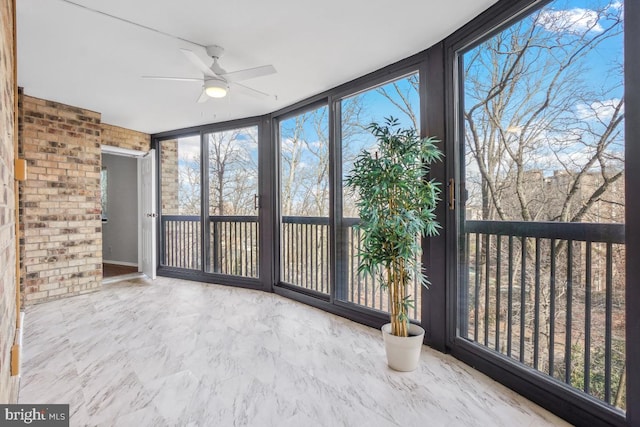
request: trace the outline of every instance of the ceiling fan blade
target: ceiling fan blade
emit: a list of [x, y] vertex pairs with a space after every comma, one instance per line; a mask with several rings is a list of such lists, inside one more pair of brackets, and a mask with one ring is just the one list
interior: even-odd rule
[[204, 89], [203, 89], [197, 101], [198, 103], [202, 103], [206, 102], [209, 98], [209, 97], [206, 93]]
[[182, 53], [199, 69], [207, 76], [212, 77], [216, 77], [216, 75], [206, 63], [196, 54], [192, 51], [187, 49], [181, 48]]
[[259, 98], [271, 97], [272, 95], [247, 86], [236, 82], [235, 83], [234, 81], [233, 86], [250, 95], [252, 95]]
[[278, 71], [271, 65], [262, 66], [253, 68], [227, 73], [220, 75], [226, 80], [230, 82], [234, 82], [246, 80], [268, 75], [274, 74]]
[[182, 81], [186, 81], [201, 82], [204, 80], [201, 78], [196, 78], [176, 77], [154, 76], [143, 76], [140, 78], [147, 79], [161, 80]]

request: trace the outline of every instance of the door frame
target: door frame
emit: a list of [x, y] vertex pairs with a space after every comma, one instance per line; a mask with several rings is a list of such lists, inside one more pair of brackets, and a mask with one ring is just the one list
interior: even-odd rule
[[[129, 149], [106, 145], [101, 145], [101, 154], [108, 154], [117, 156], [134, 158], [138, 160], [142, 158], [150, 152], [148, 151], [144, 151]], [[136, 162], [137, 188], [137, 200], [136, 215], [139, 220], [142, 207], [141, 206], [141, 196], [142, 192], [140, 174], [140, 163]], [[141, 272], [142, 264], [142, 223], [138, 220], [137, 235], [138, 257], [137, 264], [138, 272]], [[103, 255], [101, 259], [105, 259]]]

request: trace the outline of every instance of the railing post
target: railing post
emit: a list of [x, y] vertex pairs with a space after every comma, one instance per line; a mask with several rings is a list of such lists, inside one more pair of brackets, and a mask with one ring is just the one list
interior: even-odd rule
[[344, 225], [343, 218], [336, 218], [336, 228], [335, 232], [336, 240], [334, 245], [335, 251], [335, 295], [335, 299], [344, 301], [348, 300], [348, 296], [349, 278], [348, 273], [349, 264], [348, 260], [349, 254], [348, 243], [348, 228]]

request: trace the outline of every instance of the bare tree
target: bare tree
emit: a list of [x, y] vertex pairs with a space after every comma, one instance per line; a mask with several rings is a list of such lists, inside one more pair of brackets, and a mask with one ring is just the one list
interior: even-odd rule
[[258, 168], [257, 163], [257, 128], [241, 128], [227, 131], [216, 132], [207, 134], [208, 160], [209, 166], [209, 213], [213, 215], [221, 215], [230, 214], [234, 215], [249, 214], [253, 211], [253, 198], [257, 191]]
[[[583, 17], [570, 17], [568, 11], [552, 11], [545, 9], [497, 34], [464, 56], [465, 131], [466, 150], [473, 162], [466, 177], [470, 188], [480, 188], [481, 218], [486, 219], [501, 219], [581, 221], [601, 197], [622, 175], [621, 125], [624, 115], [624, 97], [615, 97], [622, 79], [612, 79], [614, 86], [594, 87], [587, 79], [588, 55], [608, 40], [619, 35], [622, 30], [621, 9], [607, 5], [597, 10], [582, 10]], [[602, 178], [589, 194], [585, 194], [583, 184], [592, 174], [599, 174]], [[564, 175], [562, 180], [556, 179], [554, 189], [548, 186], [543, 176], [552, 172]], [[612, 64], [611, 74], [621, 74], [620, 64]]]
[[407, 117], [414, 129], [419, 130], [419, 106], [413, 102], [419, 92], [419, 75], [415, 73], [408, 76], [404, 80], [409, 84], [405, 85], [401, 85], [397, 80], [378, 88], [377, 91], [381, 94], [394, 106], [396, 111], [389, 113], [395, 116], [399, 113]]
[[[467, 216], [471, 219], [537, 221], [593, 222], [622, 221], [623, 194], [620, 190], [624, 171], [623, 144], [624, 97], [622, 93], [622, 66], [614, 61], [601, 65], [602, 51], [621, 48], [622, 10], [619, 3], [614, 2], [591, 9], [561, 8], [561, 2], [553, 2], [556, 9], [547, 7], [513, 24], [463, 55], [466, 170], [465, 177], [470, 196], [467, 202]], [[524, 299], [514, 298], [513, 318], [526, 324], [524, 335], [516, 332], [518, 340], [524, 342], [525, 362], [543, 371], [549, 370], [550, 351], [564, 350], [564, 343], [552, 332], [550, 321], [566, 318], [566, 278], [556, 277], [553, 289], [549, 278], [551, 253], [555, 253], [556, 271], [564, 271], [568, 260], [559, 257], [567, 243], [559, 239], [552, 249], [548, 241], [536, 251], [534, 239], [522, 238], [527, 258], [524, 282], [519, 283], [520, 253], [516, 250], [512, 280], [524, 293]], [[482, 250], [472, 256], [480, 258], [478, 270], [471, 272], [480, 283], [492, 283], [472, 297], [489, 302], [478, 307], [483, 312], [496, 305], [500, 294], [496, 288], [497, 272], [486, 270], [488, 258], [496, 254], [497, 243], [484, 240]], [[585, 304], [573, 294], [573, 319], [584, 319]], [[574, 287], [582, 286], [585, 266], [583, 262], [574, 271]], [[585, 331], [573, 335], [572, 348], [581, 349]], [[594, 315], [594, 320], [603, 326], [591, 329], [593, 339], [604, 330], [604, 320]], [[574, 360], [556, 360], [555, 370], [569, 368]], [[592, 375], [603, 363], [595, 355], [592, 359]], [[595, 285], [591, 296], [595, 308], [601, 295]], [[612, 369], [619, 381], [624, 381], [619, 364]], [[490, 316], [489, 323], [504, 322], [499, 313]], [[601, 75], [593, 82], [593, 65], [598, 65]], [[533, 339], [536, 329], [540, 339], [539, 347]], [[575, 246], [577, 257], [581, 257], [581, 247]], [[604, 353], [593, 344], [592, 352]], [[600, 274], [596, 265], [593, 276]]]

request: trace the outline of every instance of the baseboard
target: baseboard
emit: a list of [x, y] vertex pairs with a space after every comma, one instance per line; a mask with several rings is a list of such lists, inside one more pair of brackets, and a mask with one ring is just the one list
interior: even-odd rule
[[138, 267], [138, 264], [136, 263], [121, 261], [115, 261], [103, 259], [102, 263], [103, 262], [105, 264], [110, 264], [117, 265], [134, 267]]

